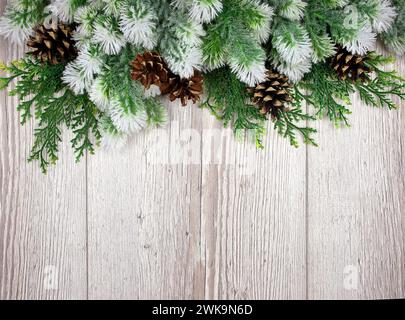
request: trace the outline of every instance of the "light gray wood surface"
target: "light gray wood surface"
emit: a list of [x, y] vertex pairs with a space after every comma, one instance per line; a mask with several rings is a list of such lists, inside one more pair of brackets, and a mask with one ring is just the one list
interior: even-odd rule
[[[335, 129], [327, 120], [316, 123], [320, 148], [304, 147], [293, 149], [270, 128], [264, 151], [257, 150], [249, 141], [238, 142], [205, 109], [168, 107], [170, 122], [164, 129], [142, 133], [131, 141], [129, 147], [116, 154], [101, 150], [76, 165], [66, 137], [61, 149], [60, 162], [45, 176], [41, 174], [37, 164], [25, 162], [31, 145], [34, 123], [21, 128], [16, 108], [17, 101], [0, 92], [0, 299], [318, 299], [368, 299], [405, 297], [405, 111], [378, 110], [364, 106], [355, 97], [350, 129]], [[22, 51], [1, 40], [0, 61], [10, 61], [21, 56]], [[401, 59], [395, 66], [405, 76], [405, 60]], [[0, 1], [1, 12], [5, 1]]]
[[[337, 130], [325, 122], [318, 122], [317, 128], [320, 132], [318, 140], [320, 144], [319, 148], [308, 148], [308, 168], [307, 247], [308, 298], [351, 298], [356, 299], [405, 297], [405, 118], [404, 101], [401, 110], [392, 112], [374, 109], [361, 104], [357, 96], [353, 101], [351, 121], [352, 128]], [[401, 59], [393, 67], [405, 75], [405, 59]]]
[[[60, 165], [49, 172], [47, 177], [40, 173], [37, 164], [27, 164], [27, 159], [33, 139], [33, 121], [24, 127], [19, 124], [20, 119], [16, 110], [17, 100], [7, 97], [6, 92], [0, 92], [0, 299], [83, 299], [87, 297], [86, 239], [87, 235], [86, 216], [86, 162], [76, 165], [68, 143], [63, 144], [61, 148], [62, 155]], [[18, 59], [24, 52], [1, 39], [0, 49], [0, 61], [10, 61]], [[2, 13], [4, 1], [0, 2]], [[65, 141], [70, 138], [65, 134]]]

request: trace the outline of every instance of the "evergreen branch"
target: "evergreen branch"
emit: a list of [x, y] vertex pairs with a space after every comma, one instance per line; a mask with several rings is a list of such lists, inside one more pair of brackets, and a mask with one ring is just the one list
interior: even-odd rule
[[34, 137], [35, 135], [34, 143], [28, 161], [38, 160], [40, 163], [41, 170], [45, 173], [47, 171], [47, 167], [51, 164], [55, 164], [58, 159], [59, 144], [62, 140], [61, 136], [62, 134], [61, 129], [64, 119], [63, 104], [63, 100], [67, 94], [67, 90], [61, 98], [56, 99], [45, 106], [41, 113], [41, 117], [39, 122], [39, 126], [35, 130]]
[[147, 123], [149, 127], [158, 126], [165, 124], [167, 120], [167, 114], [165, 109], [160, 102], [156, 99], [146, 99], [145, 102], [146, 110], [148, 117]]
[[19, 69], [18, 62], [19, 61], [14, 61], [16, 62], [13, 62], [8, 66], [2, 63], [0, 63], [0, 71], [10, 74], [9, 75], [8, 77], [0, 77], [0, 90], [3, 90], [9, 86], [12, 81], [22, 75], [24, 73]]
[[71, 107], [75, 105], [77, 110], [72, 122], [71, 127], [73, 129], [74, 137], [71, 142], [76, 154], [76, 161], [78, 162], [84, 155], [87, 150], [90, 154], [94, 154], [94, 145], [92, 141], [93, 136], [98, 143], [101, 139], [101, 134], [99, 130], [98, 123], [98, 111], [94, 105], [90, 101], [87, 96], [79, 96], [74, 99], [75, 101], [70, 105]]
[[207, 99], [201, 106], [210, 109], [217, 119], [223, 121], [225, 127], [233, 127], [236, 133], [249, 131], [254, 133], [256, 144], [259, 148], [263, 148], [262, 139], [265, 132], [264, 124], [267, 118], [260, 113], [258, 109], [249, 103], [250, 98], [247, 92], [246, 87], [231, 71], [227, 66], [208, 73], [205, 77], [205, 84], [209, 95]]
[[387, 107], [390, 109], [396, 109], [397, 106], [391, 97], [395, 96], [402, 100], [405, 100], [405, 79], [399, 76], [395, 70], [385, 71], [382, 67], [395, 61], [395, 59], [391, 57], [385, 57], [372, 52], [367, 57], [365, 63], [373, 70], [374, 74], [373, 79], [366, 83], [356, 82], [354, 85], [358, 91], [362, 100], [368, 105], [376, 107]]
[[280, 117], [273, 119], [274, 124], [275, 128], [281, 136], [289, 139], [292, 146], [296, 147], [300, 146], [297, 140], [297, 133], [303, 137], [304, 143], [309, 144], [315, 146], [319, 146], [311, 135], [317, 132], [317, 130], [313, 128], [299, 126], [296, 122], [301, 121], [315, 120], [315, 118], [311, 116], [306, 114], [299, 108], [294, 108], [280, 113]]
[[[327, 65], [322, 63], [314, 66], [312, 72], [306, 76], [300, 84], [296, 86], [295, 91], [296, 99], [301, 99], [316, 109], [316, 116], [320, 118], [326, 116], [337, 126], [342, 125], [349, 126], [348, 116], [352, 112], [341, 102], [350, 103], [350, 94], [354, 92], [353, 85], [349, 82], [341, 81], [335, 74], [333, 70]], [[309, 94], [303, 94], [302, 90], [307, 91]]]
[[[340, 101], [350, 104], [350, 95], [358, 91], [361, 100], [370, 106], [379, 107], [387, 107], [394, 110], [397, 106], [393, 100], [393, 95], [404, 101], [405, 97], [405, 80], [398, 75], [396, 71], [387, 71], [383, 70], [383, 66], [393, 62], [393, 58], [380, 56], [372, 52], [367, 57], [364, 61], [372, 72], [372, 77], [369, 81], [363, 82], [359, 80], [354, 82], [350, 79], [343, 80], [339, 79], [336, 73], [326, 63], [314, 65], [313, 69], [295, 89], [295, 99], [303, 100], [317, 109], [316, 115], [321, 116], [327, 115], [331, 121], [337, 125], [342, 124], [349, 125], [347, 116], [352, 112]], [[301, 91], [306, 91], [309, 93], [305, 94]]]
[[[263, 148], [262, 138], [265, 133], [265, 122], [268, 120], [266, 115], [263, 115], [257, 107], [251, 104], [250, 100], [251, 98], [246, 89], [246, 86], [238, 80], [236, 76], [227, 68], [222, 68], [207, 75], [205, 80], [209, 95], [203, 106], [209, 108], [216, 118], [223, 121], [225, 126], [232, 126], [236, 132], [247, 131], [253, 132], [256, 138], [256, 143], [259, 148]], [[300, 100], [294, 103], [292, 108], [280, 113], [280, 117], [271, 119], [274, 123], [275, 128], [281, 136], [288, 138], [292, 146], [298, 146], [297, 133], [302, 135], [305, 143], [316, 145], [315, 140], [310, 136], [317, 131], [314, 128], [302, 127], [297, 123], [301, 121], [315, 120], [312, 116], [305, 114], [300, 107]]]
[[38, 126], [35, 130], [34, 137], [34, 143], [28, 161], [38, 160], [41, 168], [45, 174], [50, 164], [54, 164], [58, 159], [59, 145], [62, 140], [62, 127], [65, 125], [73, 131], [74, 137], [71, 142], [78, 162], [83, 156], [85, 151], [94, 152], [94, 144], [92, 140], [99, 141], [101, 137], [98, 127], [99, 112], [87, 96], [81, 95], [77, 96], [63, 84], [61, 79], [64, 68], [64, 64], [53, 65], [41, 63], [34, 59], [26, 58], [4, 69], [11, 74], [6, 80], [18, 78], [15, 88], [9, 93], [18, 97], [20, 102], [17, 108], [21, 113], [21, 121], [23, 125], [31, 117], [33, 109], [35, 117], [38, 121]]

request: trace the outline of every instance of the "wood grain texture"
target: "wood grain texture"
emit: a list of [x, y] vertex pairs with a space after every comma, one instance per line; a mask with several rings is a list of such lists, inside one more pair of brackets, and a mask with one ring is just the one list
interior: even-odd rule
[[[17, 101], [0, 92], [0, 299], [360, 299], [405, 298], [405, 110], [393, 111], [379, 110], [364, 106], [356, 96], [353, 103], [350, 129], [336, 129], [326, 120], [317, 122], [319, 148], [292, 148], [270, 128], [264, 151], [259, 151], [248, 141], [235, 141], [233, 133], [224, 129], [206, 110], [168, 106], [170, 120], [167, 127], [138, 134], [123, 151], [116, 153], [101, 150], [75, 165], [67, 134], [61, 147], [60, 160], [47, 176], [41, 175], [37, 163], [26, 163], [32, 141], [34, 121], [21, 128], [16, 110]], [[0, 60], [9, 61], [21, 56], [24, 51], [2, 40], [0, 44]], [[394, 66], [405, 76], [405, 58]], [[0, 13], [4, 8], [5, 0], [0, 0]]]
[[[220, 124], [212, 120], [209, 114], [197, 109], [170, 109], [172, 122], [167, 129], [139, 136], [127, 150], [115, 155], [101, 153], [89, 159], [89, 266], [90, 298], [103, 299], [155, 298], [160, 299], [234, 299], [305, 298], [305, 227], [305, 148], [291, 151], [287, 142], [277, 137], [268, 140], [266, 152], [258, 151], [250, 142], [236, 143], [232, 132], [219, 130]], [[277, 153], [279, 157], [273, 158], [271, 153]]]
[[169, 107], [171, 123], [164, 129], [138, 135], [128, 148], [117, 154], [101, 152], [89, 159], [88, 185], [89, 189], [89, 297], [93, 299], [184, 299], [203, 298], [203, 270], [200, 253], [200, 198], [201, 170], [199, 165], [201, 156], [201, 136], [198, 129], [201, 122], [201, 110]]
[[269, 127], [269, 136], [266, 140], [265, 150], [257, 150], [249, 140], [242, 143], [236, 141], [231, 131], [221, 139], [222, 125], [216, 121], [207, 113], [204, 117], [204, 122], [212, 133], [212, 140], [205, 134], [203, 141], [203, 158], [207, 160], [203, 163], [202, 188], [202, 220], [203, 248], [205, 253], [206, 285], [205, 298], [210, 299], [306, 299], [306, 249], [305, 245], [306, 229], [305, 211], [306, 205], [305, 148], [295, 150], [289, 146], [289, 142], [281, 138]]
[[[364, 106], [356, 96], [353, 101], [351, 121], [352, 128], [337, 130], [326, 121], [318, 122], [320, 148], [308, 148], [308, 276], [308, 290], [310, 299], [376, 299], [405, 297], [405, 223], [405, 171], [404, 167], [405, 151], [405, 116], [403, 101], [401, 111], [379, 110]], [[394, 66], [401, 74], [405, 75], [405, 65], [403, 59]]]
[[[19, 116], [16, 111], [17, 99], [8, 98], [6, 92], [0, 92], [0, 238], [0, 299], [62, 299], [85, 298], [87, 293], [86, 282], [86, 198], [85, 162], [76, 166], [70, 147], [65, 142], [61, 149], [61, 161], [45, 177], [40, 171], [37, 163], [28, 164], [26, 160], [32, 144], [33, 122], [23, 127], [19, 125]], [[23, 54], [23, 50], [1, 40], [0, 61], [14, 61]], [[1, 0], [1, 13], [4, 7]]]

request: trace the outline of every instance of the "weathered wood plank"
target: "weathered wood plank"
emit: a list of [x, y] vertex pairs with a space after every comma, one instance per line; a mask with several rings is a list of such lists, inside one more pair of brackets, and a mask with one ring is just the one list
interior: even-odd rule
[[[0, 250], [0, 299], [59, 299], [86, 298], [86, 205], [85, 162], [76, 165], [69, 147], [66, 142], [61, 149], [61, 160], [56, 168], [52, 168], [47, 176], [42, 175], [37, 163], [29, 164], [26, 161], [32, 143], [33, 129], [32, 123], [22, 128], [19, 123], [19, 114], [15, 111], [17, 100], [7, 97], [6, 92], [0, 92]], [[2, 40], [0, 46], [0, 61], [9, 61], [20, 57], [24, 51]], [[5, 1], [0, 1], [0, 8], [2, 13]]]
[[[61, 160], [46, 177], [40, 173], [37, 164], [27, 164], [26, 160], [32, 141], [33, 123], [21, 128], [15, 108], [17, 102], [2, 92], [0, 101], [0, 299], [128, 299], [200, 299], [279, 299], [284, 298], [309, 299], [349, 298], [360, 299], [405, 297], [405, 111], [392, 112], [365, 107], [356, 99], [353, 106], [352, 129], [335, 130], [327, 121], [318, 122], [320, 148], [295, 149], [271, 131], [264, 151], [257, 150], [250, 142], [240, 143], [204, 110], [170, 107], [170, 122], [167, 128], [139, 135], [122, 153], [99, 152], [77, 166], [66, 138], [61, 148]], [[0, 60], [13, 60], [24, 52], [2, 41], [0, 45]], [[395, 65], [405, 75], [405, 59]], [[0, 0], [0, 13], [6, 1]]]
[[306, 223], [305, 214], [306, 200], [305, 196], [306, 184], [305, 168], [306, 151], [304, 146], [298, 149], [291, 148], [288, 141], [281, 138], [269, 127], [269, 133], [264, 150], [257, 150], [254, 144], [249, 141], [237, 142], [230, 130], [225, 138], [221, 140], [222, 126], [207, 113], [204, 116], [204, 124], [209, 129], [218, 131], [212, 133], [213, 139], [209, 139], [210, 135], [204, 134], [203, 147], [202, 204], [202, 243], [206, 268], [205, 299], [306, 299], [306, 258], [305, 237]]
[[119, 153], [99, 151], [97, 155], [89, 159], [89, 171], [88, 175], [89, 193], [89, 298], [94, 299], [187, 299], [203, 298], [204, 293], [203, 280], [204, 267], [201, 263], [200, 252], [200, 220], [201, 144], [199, 131], [201, 110], [193, 108], [186, 109], [169, 106], [171, 121], [165, 129], [139, 134], [126, 149]]
[[[351, 120], [352, 128], [337, 130], [326, 121], [318, 122], [320, 148], [309, 148], [308, 165], [309, 170], [308, 179], [308, 262], [308, 286], [309, 298], [320, 299], [341, 299], [400, 298], [405, 296], [405, 219], [405, 171], [404, 167], [405, 149], [405, 113], [403, 109], [399, 111], [376, 110], [365, 106], [356, 98], [353, 103]], [[394, 66], [405, 75], [405, 65], [403, 60]]]

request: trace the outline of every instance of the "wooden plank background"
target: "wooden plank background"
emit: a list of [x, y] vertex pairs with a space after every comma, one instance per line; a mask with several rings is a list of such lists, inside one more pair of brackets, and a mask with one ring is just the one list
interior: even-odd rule
[[[21, 128], [15, 109], [17, 102], [2, 91], [0, 101], [0, 299], [329, 299], [405, 298], [405, 111], [379, 110], [364, 106], [355, 97], [351, 120], [352, 128], [337, 130], [326, 120], [317, 123], [319, 148], [308, 147], [292, 148], [270, 128], [264, 151], [259, 151], [248, 141], [238, 142], [205, 110], [168, 106], [170, 122], [165, 129], [143, 133], [132, 140], [129, 147], [120, 153], [110, 153], [100, 150], [77, 165], [69, 146], [67, 133], [61, 151], [61, 161], [45, 176], [41, 174], [36, 163], [27, 165], [26, 160], [32, 143], [33, 123]], [[12, 61], [24, 52], [1, 39], [0, 61]], [[394, 66], [405, 76], [405, 59], [401, 59]], [[1, 0], [0, 12], [5, 8]]]

